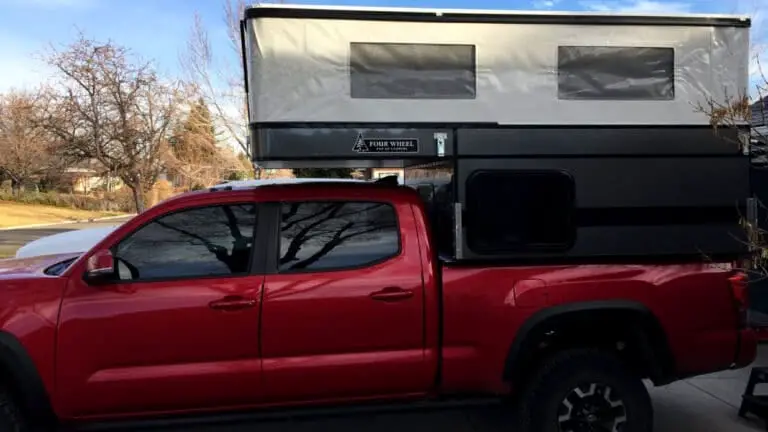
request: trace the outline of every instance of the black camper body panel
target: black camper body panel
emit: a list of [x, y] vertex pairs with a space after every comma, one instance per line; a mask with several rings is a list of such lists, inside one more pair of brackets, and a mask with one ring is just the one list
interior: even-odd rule
[[[283, 167], [406, 167], [406, 179], [431, 177], [430, 171], [451, 172], [452, 183], [440, 182], [450, 202], [430, 203], [432, 216], [441, 218], [437, 236], [460, 236], [461, 242], [443, 240], [441, 252], [465, 260], [527, 259], [571, 260], [575, 259], [630, 260], [665, 256], [699, 260], [739, 256], [747, 251], [739, 221], [745, 214], [746, 202], [750, 196], [749, 157], [740, 153], [737, 130], [723, 129], [716, 133], [708, 126], [664, 127], [491, 127], [480, 125], [436, 125], [432, 127], [388, 127], [384, 125], [295, 125], [256, 129], [255, 153], [263, 164], [273, 160]], [[526, 177], [511, 183], [493, 180], [486, 189], [473, 189], [473, 180], [486, 174], [546, 176], [555, 173], [567, 181], [569, 204], [546, 203], [547, 196], [562, 196], [557, 181], [534, 188]], [[548, 221], [550, 236], [562, 236], [562, 241], [530, 245], [525, 240], [504, 242], [504, 229], [538, 231], [531, 221]], [[454, 203], [461, 204], [461, 227], [455, 226]], [[538, 194], [542, 198], [518, 197], [522, 190]], [[492, 237], [492, 244], [478, 244], [483, 237]]]
[[[696, 258], [734, 256], [747, 252], [739, 219], [744, 213], [749, 191], [748, 162], [742, 157], [661, 157], [532, 157], [458, 158], [455, 174], [458, 202], [462, 204], [462, 240], [456, 255], [464, 259], [540, 257], [544, 258], [599, 257], [617, 259], [631, 257], [673, 256], [678, 255]], [[561, 176], [569, 189], [567, 194], [559, 192], [560, 186], [550, 188], [552, 199], [564, 202], [547, 203], [548, 197], [521, 196], [515, 189], [527, 189], [539, 194], [542, 189], [532, 185], [536, 175]], [[473, 184], [481, 175], [522, 174], [518, 181], [489, 180], [492, 189], [486, 191], [473, 189]], [[554, 237], [537, 244], [537, 236], [525, 240], [525, 233], [545, 231], [544, 237]], [[524, 238], [504, 241], [508, 233]]]
[[356, 167], [402, 167], [419, 163], [439, 157], [453, 156], [454, 144], [453, 130], [448, 128], [388, 127], [356, 127], [352, 125], [311, 125], [273, 125], [273, 127], [255, 127], [251, 129], [253, 157], [261, 165], [269, 168], [298, 167], [320, 167], [340, 161], [349, 161], [346, 165]]

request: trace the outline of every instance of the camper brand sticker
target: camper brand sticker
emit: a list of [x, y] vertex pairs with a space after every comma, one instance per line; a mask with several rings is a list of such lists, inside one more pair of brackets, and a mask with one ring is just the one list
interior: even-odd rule
[[358, 134], [354, 144], [352, 150], [358, 153], [418, 153], [418, 139], [414, 138], [364, 138], [362, 134]]

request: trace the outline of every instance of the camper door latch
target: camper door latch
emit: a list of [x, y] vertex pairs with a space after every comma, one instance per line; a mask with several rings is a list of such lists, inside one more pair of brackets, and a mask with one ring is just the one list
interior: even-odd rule
[[434, 138], [436, 145], [437, 157], [445, 157], [445, 145], [447, 138], [447, 133], [443, 132], [434, 133]]

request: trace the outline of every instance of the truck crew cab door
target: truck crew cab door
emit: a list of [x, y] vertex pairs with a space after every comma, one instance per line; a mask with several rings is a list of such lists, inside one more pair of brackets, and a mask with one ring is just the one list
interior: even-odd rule
[[[259, 403], [262, 392], [261, 363], [259, 357], [259, 306], [263, 276], [252, 271], [258, 207], [251, 201], [219, 202], [214, 203], [177, 209], [161, 210], [161, 214], [142, 214], [119, 229], [114, 240], [107, 240], [119, 273], [96, 285], [84, 282], [82, 270], [73, 273], [61, 306], [57, 353], [57, 399], [64, 415], [75, 417], [91, 417], [232, 407]], [[147, 213], [159, 213], [151, 208]]]
[[[275, 235], [273, 253], [268, 254], [262, 315], [262, 351], [266, 394], [270, 401], [312, 401], [412, 395], [424, 393], [434, 384], [434, 371], [425, 358], [424, 317], [424, 297], [419, 250], [412, 210], [409, 204], [399, 204], [361, 194], [359, 199], [320, 196], [315, 188], [307, 197], [297, 196], [272, 204]], [[270, 273], [270, 255], [274, 262]]]

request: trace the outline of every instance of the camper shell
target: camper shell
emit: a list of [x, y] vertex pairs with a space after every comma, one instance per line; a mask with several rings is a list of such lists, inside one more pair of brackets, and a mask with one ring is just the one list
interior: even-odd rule
[[403, 167], [408, 178], [436, 180], [426, 195], [443, 256], [461, 260], [588, 260], [691, 259], [736, 257], [746, 252], [740, 221], [750, 210], [749, 156], [740, 143], [748, 139], [748, 127], [712, 129], [708, 115], [697, 108], [711, 101], [726, 103], [747, 93], [750, 19], [744, 16], [529, 12], [280, 5], [258, 5], [246, 9], [242, 25], [244, 64], [254, 164], [267, 168], [347, 167], [360, 168]]

